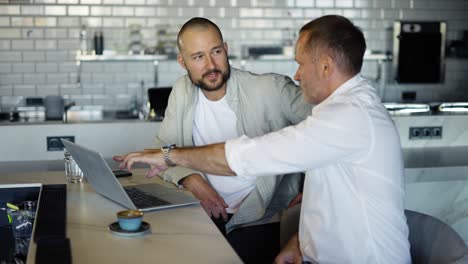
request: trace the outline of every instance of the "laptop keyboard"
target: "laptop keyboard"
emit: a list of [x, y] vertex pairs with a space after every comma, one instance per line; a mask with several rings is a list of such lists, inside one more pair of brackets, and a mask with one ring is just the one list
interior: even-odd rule
[[133, 187], [124, 187], [124, 189], [130, 198], [137, 208], [144, 208], [160, 206], [165, 205], [169, 205], [170, 203], [166, 201], [156, 197], [141, 190]]

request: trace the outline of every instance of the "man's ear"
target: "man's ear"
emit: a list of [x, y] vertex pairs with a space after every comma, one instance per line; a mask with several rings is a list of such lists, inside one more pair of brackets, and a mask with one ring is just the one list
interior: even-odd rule
[[179, 53], [177, 56], [177, 60], [179, 64], [182, 68], [186, 70], [186, 67], [185, 62], [181, 54]]
[[322, 76], [325, 79], [329, 79], [333, 74], [336, 69], [335, 61], [328, 55], [323, 55], [320, 60], [320, 61]]
[[224, 42], [223, 44], [224, 46], [224, 50], [225, 48], [226, 53], [228, 53], [228, 46], [227, 42]]

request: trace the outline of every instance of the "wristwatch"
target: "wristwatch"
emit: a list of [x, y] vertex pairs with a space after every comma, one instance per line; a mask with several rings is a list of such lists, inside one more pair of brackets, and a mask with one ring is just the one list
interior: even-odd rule
[[170, 153], [172, 149], [176, 148], [176, 144], [170, 144], [172, 145], [167, 145], [162, 147], [161, 150], [163, 154], [163, 158], [167, 166], [172, 167], [176, 166], [177, 165], [173, 162], [172, 161], [170, 157]]

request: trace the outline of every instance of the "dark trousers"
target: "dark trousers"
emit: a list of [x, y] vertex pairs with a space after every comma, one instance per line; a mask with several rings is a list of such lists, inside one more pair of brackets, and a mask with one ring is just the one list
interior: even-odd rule
[[[253, 263], [258, 264], [266, 263], [271, 264], [280, 251], [279, 241], [280, 225], [279, 223], [272, 223], [238, 228], [232, 231], [228, 234], [226, 234], [225, 222], [221, 217], [218, 219], [212, 218], [213, 221], [245, 264]], [[230, 213], [229, 219], [233, 216]]]

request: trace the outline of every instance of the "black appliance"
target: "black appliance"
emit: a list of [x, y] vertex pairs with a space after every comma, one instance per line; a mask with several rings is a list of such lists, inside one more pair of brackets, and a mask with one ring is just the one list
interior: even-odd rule
[[100, 31], [96, 31], [94, 37], [94, 44], [95, 54], [98, 55], [102, 55], [103, 53], [104, 48], [104, 44], [103, 33]]
[[44, 100], [45, 110], [46, 110], [45, 115], [46, 120], [63, 120], [64, 116], [64, 101], [61, 95], [50, 95], [50, 96], [46, 96]]
[[279, 46], [261, 46], [259, 47], [248, 47], [247, 52], [248, 52], [247, 57], [256, 58], [263, 55], [278, 55], [283, 54], [283, 47]]
[[150, 118], [159, 121], [163, 119], [168, 102], [169, 96], [172, 90], [172, 87], [157, 87], [153, 88], [149, 88], [148, 91], [148, 97], [150, 105]]
[[444, 81], [444, 77], [446, 25], [446, 22], [408, 21], [398, 21], [394, 23], [393, 62], [396, 74], [396, 80], [400, 83], [440, 83]]

